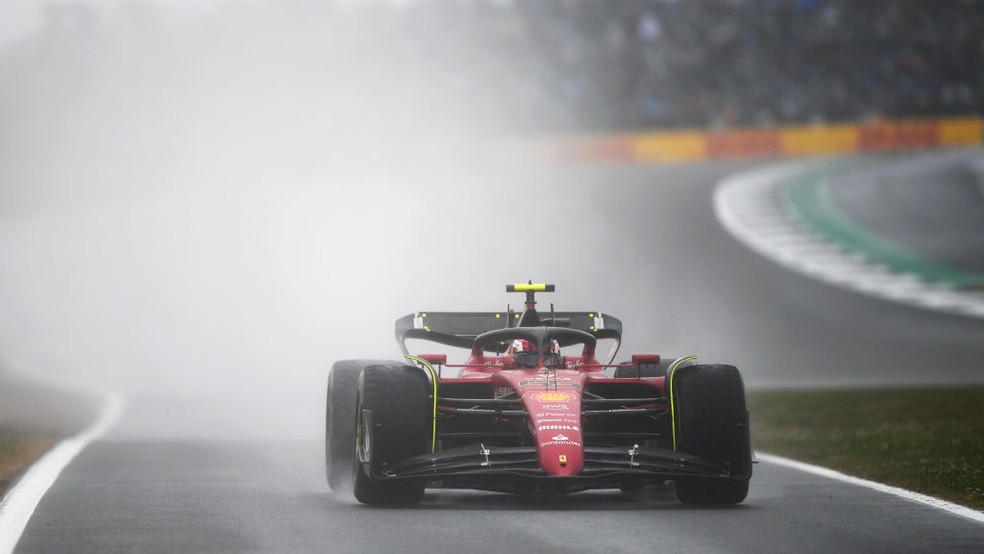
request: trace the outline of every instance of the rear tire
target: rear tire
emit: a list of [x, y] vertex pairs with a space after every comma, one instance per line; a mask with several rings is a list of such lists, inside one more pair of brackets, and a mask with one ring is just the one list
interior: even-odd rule
[[352, 460], [354, 449], [358, 377], [363, 370], [368, 366], [387, 362], [376, 360], [343, 360], [335, 363], [329, 372], [326, 399], [326, 477], [330, 487], [337, 492], [350, 487], [352, 478]]
[[[424, 483], [420, 481], [388, 480], [379, 476], [398, 463], [430, 451], [432, 413], [429, 401], [429, 383], [423, 371], [413, 366], [389, 364], [367, 366], [360, 375], [355, 440], [353, 490], [356, 499], [367, 505], [406, 505], [418, 503], [424, 492]], [[364, 463], [360, 457], [360, 450], [368, 451], [369, 463]], [[367, 415], [372, 418], [370, 427]]]
[[693, 505], [721, 505], [741, 503], [747, 496], [752, 467], [748, 419], [743, 383], [737, 367], [726, 365], [696, 365], [675, 368], [671, 378], [676, 444], [676, 450], [703, 458], [729, 469], [732, 478], [682, 477], [676, 480], [676, 492], [681, 503]]

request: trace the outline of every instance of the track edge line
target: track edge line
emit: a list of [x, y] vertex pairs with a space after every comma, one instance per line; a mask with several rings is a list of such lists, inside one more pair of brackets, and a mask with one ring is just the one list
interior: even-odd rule
[[767, 453], [757, 452], [759, 459], [766, 462], [827, 478], [863, 487], [918, 503], [968, 519], [984, 525], [984, 512], [937, 498], [905, 489], [851, 476], [834, 470]]

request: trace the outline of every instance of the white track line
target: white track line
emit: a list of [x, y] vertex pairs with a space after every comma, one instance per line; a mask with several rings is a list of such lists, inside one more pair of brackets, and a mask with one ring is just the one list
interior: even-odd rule
[[929, 496], [903, 489], [854, 477], [829, 469], [769, 454], [760, 453], [756, 453], [760, 460], [770, 463], [859, 486], [867, 488], [919, 503], [969, 519], [978, 523], [984, 524], [984, 512], [979, 511]]
[[959, 290], [945, 284], [925, 282], [911, 275], [892, 272], [828, 241], [789, 216], [783, 205], [781, 191], [785, 181], [824, 166], [830, 162], [812, 160], [786, 163], [730, 177], [720, 183], [714, 191], [714, 209], [718, 220], [735, 238], [760, 255], [780, 265], [832, 285], [867, 295], [912, 306], [971, 317], [984, 318], [984, 295]]
[[88, 445], [99, 438], [114, 425], [123, 409], [124, 403], [121, 395], [113, 394], [107, 397], [99, 418], [91, 427], [72, 437], [61, 442], [32, 465], [0, 501], [0, 554], [12, 553], [40, 501], [65, 467]]

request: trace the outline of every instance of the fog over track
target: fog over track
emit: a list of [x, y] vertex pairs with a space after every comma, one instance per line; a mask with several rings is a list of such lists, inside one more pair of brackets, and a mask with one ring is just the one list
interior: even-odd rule
[[[525, 116], [453, 84], [444, 60], [432, 56], [444, 43], [415, 40], [423, 30], [447, 30], [457, 56], [481, 55], [481, 46], [456, 34], [438, 12], [409, 26], [402, 11], [349, 11], [300, 2], [289, 5], [233, 4], [205, 15], [158, 11], [150, 4], [132, 5], [109, 18], [52, 28], [0, 51], [0, 260], [0, 367], [88, 388], [122, 390], [160, 408], [161, 421], [147, 421], [138, 431], [182, 435], [316, 435], [318, 426], [309, 419], [330, 360], [347, 356], [385, 356], [393, 353], [392, 320], [414, 309], [505, 308], [502, 284], [528, 278], [551, 279], [575, 252], [561, 244], [530, 242], [530, 229], [556, 225], [571, 202], [587, 205], [560, 184], [517, 172], [470, 170], [496, 131]], [[607, 230], [584, 217], [594, 231], [578, 247], [601, 251]], [[597, 273], [579, 270], [583, 284]], [[578, 299], [574, 281], [563, 286]], [[498, 75], [500, 84], [519, 79]], [[530, 218], [517, 225], [516, 213]]]

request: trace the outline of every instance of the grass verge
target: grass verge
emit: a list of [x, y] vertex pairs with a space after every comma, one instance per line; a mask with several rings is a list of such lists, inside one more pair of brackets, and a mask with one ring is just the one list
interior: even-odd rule
[[929, 495], [984, 511], [984, 386], [955, 388], [926, 388], [749, 392], [748, 400], [751, 417], [753, 445], [756, 449], [837, 470], [847, 474]]
[[0, 428], [0, 498], [5, 493], [13, 478], [16, 474], [42, 455], [60, 440], [54, 436], [11, 431]]

